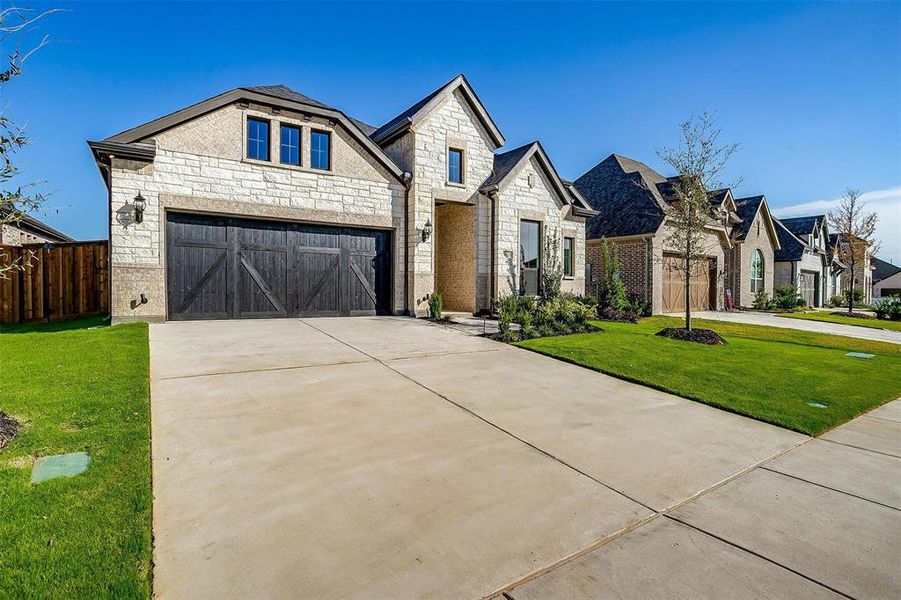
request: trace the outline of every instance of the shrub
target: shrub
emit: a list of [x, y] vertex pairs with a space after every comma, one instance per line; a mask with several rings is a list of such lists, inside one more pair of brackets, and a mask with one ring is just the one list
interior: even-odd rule
[[849, 295], [851, 296], [852, 302], [854, 306], [857, 306], [863, 304], [864, 298], [864, 293], [862, 289], [858, 288], [854, 288], [852, 291], [851, 289], [843, 291], [843, 306], [848, 306]]
[[837, 308], [846, 305], [845, 297], [842, 295], [833, 295], [828, 302], [828, 306], [832, 308]]
[[789, 310], [793, 309], [798, 306], [798, 300], [804, 300], [799, 298], [796, 288], [793, 286], [782, 286], [778, 288], [777, 287], [774, 299], [775, 306], [782, 309]]
[[602, 273], [596, 284], [596, 294], [600, 309], [612, 308], [617, 309], [624, 309], [628, 303], [625, 286], [619, 276], [619, 263], [615, 251], [605, 237], [601, 243], [601, 253]]
[[428, 305], [430, 316], [435, 319], [440, 319], [442, 316], [442, 297], [440, 293], [434, 290], [429, 296], [428, 301]]
[[630, 297], [628, 304], [630, 309], [640, 317], [649, 317], [652, 313], [652, 308], [650, 302], [636, 295]]
[[769, 297], [765, 290], [761, 289], [755, 295], [753, 303], [753, 308], [760, 310], [769, 310], [773, 305], [773, 301]]
[[795, 306], [799, 308], [803, 308], [807, 307], [807, 303], [805, 299], [804, 298], [798, 297], [795, 302]]
[[[594, 317], [594, 304], [592, 300], [570, 294], [563, 293], [551, 298], [539, 300], [529, 296], [507, 296], [497, 301], [498, 322], [501, 339], [508, 342], [539, 337], [577, 333], [592, 330], [589, 320]], [[512, 322], [520, 325], [519, 331], [513, 331], [511, 327]]]
[[886, 319], [894, 321], [901, 320], [901, 297], [896, 296], [893, 296], [876, 301], [873, 306], [877, 319]]

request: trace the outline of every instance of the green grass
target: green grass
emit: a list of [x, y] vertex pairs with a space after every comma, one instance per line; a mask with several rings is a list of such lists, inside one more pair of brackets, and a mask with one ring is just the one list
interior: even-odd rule
[[[593, 333], [529, 340], [517, 344], [525, 348], [625, 379], [804, 433], [817, 435], [883, 403], [901, 397], [901, 345], [778, 328], [712, 321], [696, 320], [695, 326], [715, 330], [728, 341], [726, 346], [709, 346], [664, 338], [653, 334], [665, 327], [680, 326], [681, 320], [670, 317], [650, 317], [637, 324], [595, 323], [603, 330]], [[877, 355], [871, 359], [858, 359], [844, 355], [850, 351], [866, 352]], [[828, 405], [825, 409], [809, 406], [808, 401]]]
[[[0, 409], [16, 418], [23, 427], [18, 437], [0, 451], [0, 598], [148, 598], [150, 590], [151, 530], [151, 503], [149, 429], [148, 343], [146, 323], [87, 329], [103, 321], [90, 319], [77, 322], [5, 327], [0, 335]], [[34, 457], [85, 450], [92, 458], [90, 468], [78, 477], [56, 479], [33, 486], [29, 480]]]
[[0, 334], [17, 333], [45, 333], [102, 327], [108, 324], [109, 318], [105, 316], [93, 316], [67, 321], [61, 321], [34, 323], [12, 324], [4, 324], [0, 325]]
[[879, 329], [883, 329], [901, 332], [901, 321], [895, 321], [878, 319], [865, 319], [832, 314], [827, 312], [813, 312], [807, 313], [780, 314], [782, 317], [825, 322], [856, 326]]

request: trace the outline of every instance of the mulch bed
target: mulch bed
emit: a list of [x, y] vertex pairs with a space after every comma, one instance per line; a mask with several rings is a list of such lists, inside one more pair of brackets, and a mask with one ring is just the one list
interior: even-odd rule
[[708, 329], [699, 329], [695, 328], [691, 330], [684, 328], [665, 328], [654, 335], [666, 337], [683, 341], [688, 341], [711, 345], [724, 345], [726, 342], [720, 335], [713, 331]]
[[0, 412], [0, 449], [1, 449], [18, 434], [19, 426], [18, 422], [1, 411]]
[[832, 315], [841, 316], [864, 319], [876, 319], [875, 315], [871, 315], [866, 313], [857, 312], [837, 311], [833, 311], [829, 313]]

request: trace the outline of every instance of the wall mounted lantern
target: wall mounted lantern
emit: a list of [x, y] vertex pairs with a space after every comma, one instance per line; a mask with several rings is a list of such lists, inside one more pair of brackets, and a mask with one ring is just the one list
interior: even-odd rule
[[428, 241], [432, 234], [433, 228], [431, 221], [427, 219], [427, 221], [423, 227], [421, 235], [423, 242]]
[[143, 219], [143, 215], [146, 205], [146, 201], [139, 192], [135, 197], [133, 201], [135, 214], [134, 219], [135, 223], [142, 223]]

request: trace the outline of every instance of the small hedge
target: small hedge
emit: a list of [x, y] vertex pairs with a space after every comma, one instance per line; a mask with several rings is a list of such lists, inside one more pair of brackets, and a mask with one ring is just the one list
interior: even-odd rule
[[[507, 296], [497, 301], [496, 308], [498, 316], [499, 339], [506, 342], [512, 342], [535, 338], [586, 332], [595, 328], [588, 322], [595, 317], [596, 305], [594, 299], [568, 294], [560, 294], [550, 298], [538, 298], [530, 296]], [[514, 323], [520, 326], [518, 330], [511, 328]]]

